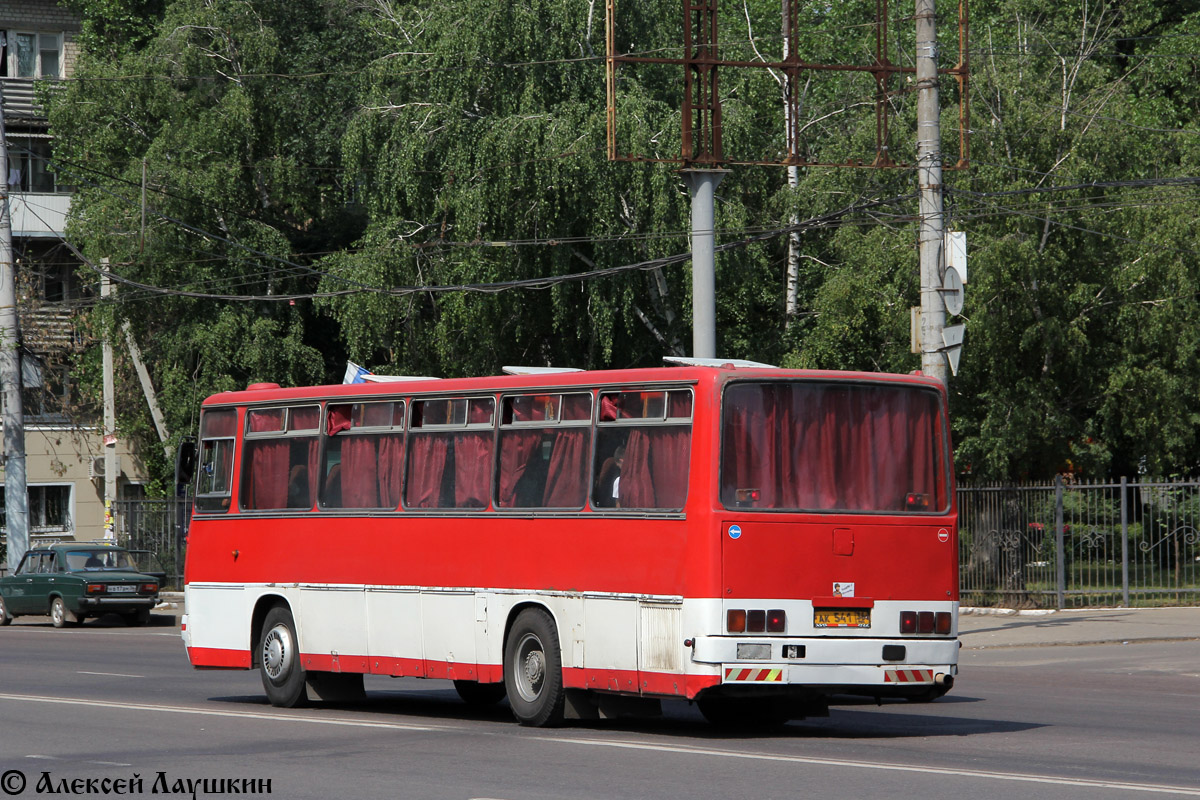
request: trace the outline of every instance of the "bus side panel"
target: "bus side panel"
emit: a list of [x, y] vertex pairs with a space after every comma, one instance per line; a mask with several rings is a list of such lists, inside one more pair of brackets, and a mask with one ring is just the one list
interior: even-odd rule
[[422, 608], [421, 617], [423, 621], [422, 644], [427, 667], [426, 677], [436, 678], [473, 680], [477, 678], [475, 627], [475, 594], [469, 591], [457, 592], [443, 590], [421, 592]]
[[415, 589], [372, 587], [367, 591], [367, 651], [371, 657], [370, 672], [374, 674], [393, 675], [425, 675], [424, 662], [423, 638], [421, 634], [421, 615], [422, 601], [420, 593]]
[[247, 592], [240, 586], [201, 584], [187, 584], [185, 588], [185, 607], [187, 611], [187, 626], [184, 637], [191, 663], [196, 667], [229, 668], [245, 669], [251, 666], [250, 631], [251, 616], [247, 604]]
[[304, 666], [307, 669], [336, 672], [367, 672], [367, 637], [365, 592], [362, 586], [301, 586], [299, 593], [300, 609], [293, 608]]

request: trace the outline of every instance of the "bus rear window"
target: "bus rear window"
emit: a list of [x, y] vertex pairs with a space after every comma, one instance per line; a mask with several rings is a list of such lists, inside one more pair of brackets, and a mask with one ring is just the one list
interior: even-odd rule
[[725, 393], [723, 410], [720, 495], [723, 506], [733, 509], [903, 513], [942, 512], [948, 508], [944, 423], [938, 395], [929, 389], [903, 385], [802, 382], [732, 383]]

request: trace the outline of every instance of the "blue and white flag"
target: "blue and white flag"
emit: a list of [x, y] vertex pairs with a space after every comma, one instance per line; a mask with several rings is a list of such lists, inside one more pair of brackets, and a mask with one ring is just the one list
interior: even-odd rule
[[369, 370], [353, 362], [348, 361], [343, 383], [346, 384], [357, 384], [366, 382], [365, 377], [372, 374]]

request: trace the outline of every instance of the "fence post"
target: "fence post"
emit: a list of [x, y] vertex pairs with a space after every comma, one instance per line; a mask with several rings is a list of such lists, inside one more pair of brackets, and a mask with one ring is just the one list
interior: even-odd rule
[[1066, 582], [1063, 511], [1063, 481], [1061, 475], [1056, 475], [1055, 482], [1055, 528], [1057, 577], [1057, 608], [1061, 611], [1065, 606], [1065, 588]]
[[1122, 585], [1123, 607], [1130, 607], [1128, 556], [1128, 521], [1127, 498], [1127, 477], [1121, 477], [1121, 519], [1122, 545]]

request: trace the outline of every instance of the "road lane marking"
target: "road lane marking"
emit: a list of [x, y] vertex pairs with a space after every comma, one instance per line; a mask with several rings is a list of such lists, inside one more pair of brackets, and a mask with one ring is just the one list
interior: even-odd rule
[[64, 705], [73, 705], [137, 711], [144, 711], [259, 720], [284, 721], [341, 726], [389, 729], [408, 731], [438, 731], [459, 730], [464, 726], [436, 725], [382, 722], [278, 713], [267, 713], [243, 710], [226, 710], [181, 706], [158, 705], [89, 700], [84, 699], [0, 693], [0, 700], [5, 700]]
[[1200, 788], [1142, 783], [1132, 783], [1020, 773], [1011, 773], [944, 767], [923, 767], [891, 763], [866, 763], [858, 761], [787, 755], [731, 751], [694, 746], [645, 743], [622, 740], [609, 740], [576, 738], [544, 737], [543, 741], [570, 744], [617, 748], [761, 761], [792, 763], [882, 771], [899, 772], [1017, 782], [1149, 793], [1169, 794], [1200, 797]]
[[[894, 763], [874, 763], [793, 755], [743, 752], [697, 746], [659, 744], [624, 740], [535, 735], [531, 737], [539, 741], [582, 746], [615, 748], [697, 756], [868, 770], [970, 778], [975, 779], [1174, 795], [1200, 797], [1200, 788], [1157, 784], [1096, 780], [1024, 773], [1011, 773], [948, 767], [923, 767]], [[418, 732], [465, 730], [465, 725], [426, 725], [292, 714], [133, 703], [120, 703], [82, 699], [0, 693], [0, 700], [50, 704], [101, 707], [111, 709], [274, 721]]]
[[145, 678], [145, 676], [140, 675], [117, 673], [101, 672], [81, 671], [77, 671], [77, 674], [85, 675], [118, 677], [133, 678]]

